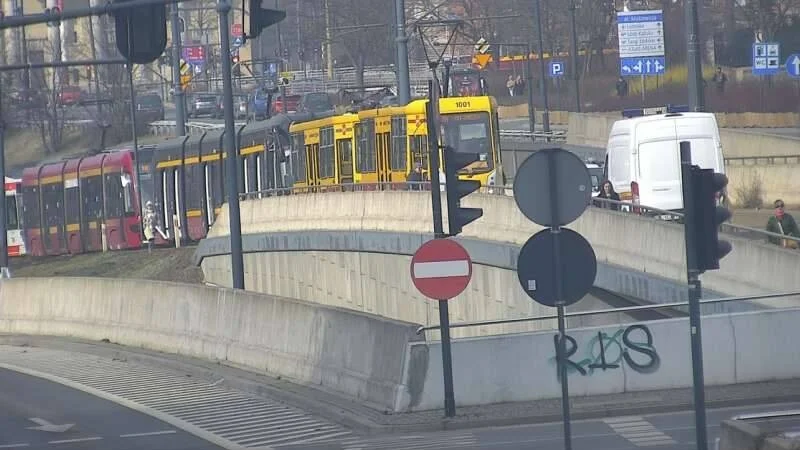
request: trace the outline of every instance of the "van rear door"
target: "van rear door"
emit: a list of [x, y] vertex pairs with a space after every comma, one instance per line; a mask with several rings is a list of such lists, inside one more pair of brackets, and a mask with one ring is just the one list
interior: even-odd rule
[[637, 163], [640, 203], [644, 206], [648, 206], [666, 210], [681, 209], [682, 203], [679, 146], [676, 136], [675, 120], [671, 118], [642, 122], [636, 127], [637, 155]]

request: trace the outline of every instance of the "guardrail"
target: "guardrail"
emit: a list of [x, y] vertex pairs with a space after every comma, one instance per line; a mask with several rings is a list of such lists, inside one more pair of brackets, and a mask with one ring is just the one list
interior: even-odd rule
[[[159, 136], [168, 135], [175, 135], [176, 127], [177, 126], [176, 121], [165, 121], [158, 121], [148, 124], [150, 134]], [[191, 134], [201, 133], [224, 128], [224, 124], [220, 124], [201, 122], [193, 122], [186, 122], [187, 132]], [[236, 122], [234, 125], [238, 127], [246, 124], [244, 122]]]
[[539, 139], [543, 139], [549, 142], [562, 142], [566, 141], [567, 134], [567, 130], [555, 130], [547, 132], [539, 131], [532, 132], [523, 130], [500, 130], [500, 137], [505, 138], [532, 139], [534, 140]]
[[[500, 130], [499, 135], [503, 138], [536, 139], [546, 140], [549, 142], [562, 142], [566, 140], [567, 130], [556, 130], [548, 132], [539, 131], [533, 132], [521, 130]], [[172, 120], [163, 120], [150, 123], [148, 125], [151, 134], [156, 135], [165, 135], [174, 134], [176, 126], [176, 121]], [[224, 128], [224, 124], [201, 122], [191, 121], [186, 123], [189, 134]], [[245, 124], [245, 122], [236, 122], [236, 126], [240, 126]], [[75, 121], [78, 122], [93, 122], [88, 121]]]

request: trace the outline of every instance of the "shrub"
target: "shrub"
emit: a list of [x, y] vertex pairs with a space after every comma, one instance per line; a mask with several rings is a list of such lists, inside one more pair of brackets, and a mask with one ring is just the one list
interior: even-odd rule
[[736, 205], [740, 208], [750, 208], [748, 209], [761, 208], [763, 205], [763, 199], [764, 195], [763, 184], [758, 174], [755, 174], [747, 181], [736, 187], [735, 191], [736, 197]]

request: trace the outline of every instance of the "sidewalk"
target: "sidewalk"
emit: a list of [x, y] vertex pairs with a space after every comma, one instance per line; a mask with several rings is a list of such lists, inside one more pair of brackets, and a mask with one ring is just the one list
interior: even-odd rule
[[[561, 403], [559, 399], [469, 407], [457, 407], [455, 418], [445, 419], [442, 410], [395, 414], [371, 408], [339, 395], [219, 364], [186, 357], [121, 346], [108, 343], [44, 337], [0, 335], [0, 344], [39, 347], [70, 352], [86, 353], [175, 371], [196, 378], [221, 383], [232, 389], [258, 396], [262, 396], [301, 408], [308, 412], [349, 427], [365, 435], [410, 431], [433, 431], [437, 430], [554, 422], [561, 422]], [[576, 420], [628, 415], [640, 415], [693, 409], [692, 389], [674, 389], [576, 398], [571, 399], [572, 420]], [[761, 403], [776, 403], [800, 401], [800, 379], [706, 388], [706, 408], [714, 408]]]

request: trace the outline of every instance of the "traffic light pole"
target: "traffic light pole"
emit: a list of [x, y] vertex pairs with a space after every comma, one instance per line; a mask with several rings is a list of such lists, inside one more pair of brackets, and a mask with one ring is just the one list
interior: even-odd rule
[[233, 105], [232, 71], [230, 53], [230, 33], [228, 16], [231, 6], [228, 0], [219, 0], [217, 6], [219, 18], [220, 40], [221, 54], [226, 56], [221, 59], [222, 66], [224, 125], [224, 145], [227, 158], [227, 187], [229, 215], [231, 266], [233, 281], [233, 289], [244, 289], [244, 270], [239, 199], [238, 167], [239, 163], [238, 152], [236, 145], [234, 124]]
[[396, 39], [395, 37], [397, 62], [396, 64], [398, 88], [398, 100], [401, 105], [405, 105], [409, 103], [410, 99], [410, 81], [409, 68], [408, 45], [408, 40], [405, 29], [405, 0], [395, 0]]
[[180, 63], [182, 51], [181, 48], [181, 37], [179, 23], [179, 19], [178, 2], [172, 4], [170, 15], [170, 22], [172, 38], [172, 57], [173, 95], [176, 111], [176, 127], [178, 136], [184, 136], [186, 133], [186, 116], [184, 95], [181, 82]]
[[687, 30], [687, 57], [689, 105], [690, 111], [700, 112], [705, 110], [704, 91], [702, 73], [702, 62], [700, 50], [699, 35], [699, 24], [697, 0], [687, 0], [685, 7], [685, 19]]
[[683, 141], [680, 145], [681, 170], [683, 197], [687, 270], [690, 334], [695, 412], [696, 432], [696, 450], [708, 450], [706, 419], [701, 323], [700, 309], [701, 287], [699, 263], [697, 256], [697, 247], [696, 236], [693, 231], [696, 227], [695, 202], [697, 201], [693, 184], [692, 173], [691, 150], [689, 142]]
[[[0, 279], [5, 277], [9, 274], [8, 261], [7, 226], [7, 211], [5, 187], [0, 197]], [[0, 83], [0, 177], [5, 185], [5, 133], [6, 123], [2, 108], [2, 83]]]
[[[438, 115], [439, 83], [434, 79], [429, 81], [428, 85], [429, 91], [429, 100], [426, 107], [428, 130], [429, 164], [429, 172], [431, 184], [434, 234], [436, 238], [444, 238], [442, 207], [441, 190], [439, 150], [438, 133]], [[435, 66], [432, 71], [435, 73]]]
[[550, 132], [549, 107], [546, 70], [543, 55], [544, 49], [542, 23], [541, 12], [541, 0], [535, 0], [535, 10], [537, 21], [538, 47], [538, 52], [540, 65], [541, 85], [541, 94], [544, 102], [543, 115], [543, 131], [546, 133]]

